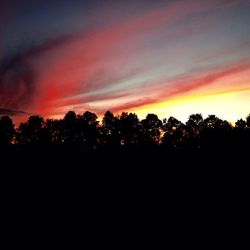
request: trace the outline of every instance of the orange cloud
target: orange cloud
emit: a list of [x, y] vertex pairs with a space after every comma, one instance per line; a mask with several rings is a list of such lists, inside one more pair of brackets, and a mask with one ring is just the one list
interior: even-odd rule
[[59, 41], [55, 47], [55, 43], [47, 47], [53, 49], [50, 53], [43, 55], [42, 63], [46, 65], [45, 69], [39, 68], [38, 70], [39, 94], [37, 95], [36, 102], [33, 107], [34, 110], [41, 110], [44, 115], [54, 112], [54, 101], [82, 93], [87, 93], [92, 90], [100, 89], [104, 89], [110, 86], [114, 83], [90, 83], [95, 74], [103, 70], [112, 75], [113, 72], [121, 70], [132, 62], [130, 57], [133, 57], [133, 48], [137, 49], [148, 35], [152, 35], [152, 31], [156, 30], [163, 24], [169, 24], [178, 18], [182, 18], [196, 11], [203, 10], [212, 6], [204, 2], [200, 3], [193, 1], [178, 1], [169, 4], [162, 8], [153, 10], [149, 13], [124, 23], [111, 26], [109, 29], [89, 32], [82, 35], [78, 34], [73, 36], [64, 43]]
[[[146, 39], [161, 31], [162, 27], [168, 27], [177, 20], [183, 21], [188, 16], [198, 12], [206, 12], [213, 9], [229, 7], [239, 1], [211, 1], [198, 1], [189, 0], [185, 1], [173, 1], [158, 9], [154, 9], [150, 12], [126, 22], [114, 24], [106, 29], [98, 29], [87, 32], [63, 36], [48, 42], [43, 43], [27, 50], [18, 57], [21, 62], [29, 63], [35, 73], [36, 90], [34, 100], [29, 104], [28, 112], [39, 113], [45, 116], [60, 113], [62, 109], [74, 107], [81, 108], [93, 107], [93, 111], [100, 112], [110, 108], [116, 112], [127, 109], [139, 107], [147, 104], [157, 102], [208, 86], [219, 80], [231, 75], [244, 71], [249, 65], [232, 66], [214, 70], [208, 68], [206, 72], [202, 71], [192, 72], [171, 79], [153, 80], [148, 86], [136, 86], [131, 89], [125, 88], [113, 91], [113, 87], [133, 77], [138, 77], [148, 70], [147, 62], [141, 61], [141, 69], [135, 69], [133, 63], [134, 53], [137, 57], [144, 52], [141, 48]], [[94, 103], [101, 101], [113, 101], [112, 105], [108, 104], [101, 107]]]
[[[221, 93], [233, 92], [241, 89], [245, 90], [250, 88], [250, 84], [248, 80], [250, 73], [250, 62], [246, 62], [244, 63], [238, 62], [238, 65], [222, 65], [214, 69], [209, 68], [200, 70], [196, 70], [195, 72], [189, 72], [185, 74], [171, 79], [167, 79], [162, 82], [153, 84], [144, 87], [143, 95], [140, 95], [137, 91], [134, 97], [137, 96], [138, 100], [134, 102], [134, 107], [132, 102], [126, 102], [122, 105], [116, 107], [114, 110], [119, 112], [125, 110], [125, 109], [136, 108], [151, 104], [158, 103], [165, 101], [172, 100], [181, 97], [190, 96], [191, 91], [194, 95], [199, 96], [207, 95], [208, 93], [212, 94], [220, 92]], [[228, 84], [233, 76], [239, 76], [240, 80], [242, 77], [242, 83], [238, 81], [236, 82], [237, 86], [231, 86]], [[244, 72], [248, 72], [244, 78], [243, 76]]]

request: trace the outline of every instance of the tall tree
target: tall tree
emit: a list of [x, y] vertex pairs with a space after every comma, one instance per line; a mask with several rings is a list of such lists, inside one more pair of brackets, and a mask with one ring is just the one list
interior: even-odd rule
[[181, 126], [183, 125], [182, 122], [175, 118], [171, 116], [168, 120], [164, 119], [163, 122], [163, 130], [169, 134], [173, 133], [176, 130]]
[[120, 123], [120, 122], [119, 118], [114, 116], [112, 112], [108, 111], [104, 114], [104, 116], [102, 120], [102, 125], [99, 129], [99, 135], [100, 143], [104, 145], [107, 145], [113, 147], [119, 147], [121, 143]]
[[64, 139], [63, 134], [63, 121], [61, 120], [47, 119], [45, 123], [44, 129], [46, 134], [47, 134], [48, 138], [48, 142], [52, 144], [62, 144]]
[[158, 116], [154, 114], [148, 114], [145, 120], [144, 118], [141, 122], [143, 130], [145, 142], [147, 144], [156, 144], [160, 142], [161, 133], [163, 124], [162, 125], [162, 121], [158, 118]]
[[201, 114], [193, 114], [191, 115], [190, 115], [186, 124], [194, 133], [198, 134], [202, 128], [204, 123], [203, 118]]
[[71, 145], [75, 144], [76, 140], [77, 130], [77, 116], [75, 112], [73, 111], [68, 111], [65, 115], [62, 122], [63, 130], [63, 141], [65, 144], [69, 144]]
[[44, 125], [44, 121], [42, 117], [40, 116], [30, 116], [27, 122], [23, 123], [21, 123], [18, 129], [18, 135], [17, 140], [22, 144], [40, 144], [42, 140], [41, 137], [42, 133], [42, 129]]
[[127, 145], [132, 145], [139, 144], [142, 136], [142, 132], [141, 125], [139, 122], [139, 120], [136, 114], [131, 113], [123, 112], [120, 117], [120, 124], [121, 134], [122, 144]]
[[200, 149], [199, 141], [200, 139], [200, 134], [202, 130], [204, 127], [204, 123], [203, 118], [201, 114], [193, 114], [191, 115], [190, 115], [187, 122], [186, 123], [187, 137], [185, 141], [185, 146], [187, 150], [195, 150], [195, 151]]
[[247, 127], [250, 128], [250, 113], [246, 118]]
[[77, 125], [78, 123], [77, 132], [77, 139], [80, 145], [86, 150], [92, 150], [96, 148], [97, 140], [97, 129], [98, 123], [96, 114], [95, 114], [91, 112], [87, 111], [82, 115], [78, 115], [77, 118]]
[[223, 122], [223, 121], [214, 115], [210, 115], [205, 119], [204, 120], [204, 124], [206, 128], [210, 128], [212, 129], [221, 127], [221, 126]]
[[173, 117], [169, 117], [169, 119], [168, 120], [164, 119], [163, 122], [163, 128], [164, 132], [165, 132], [163, 137], [162, 140], [163, 145], [169, 150], [177, 150], [181, 149], [184, 137], [185, 137], [185, 128], [184, 124], [180, 121]]
[[210, 115], [205, 119], [204, 120], [204, 125], [202, 128], [199, 143], [203, 150], [216, 151], [217, 151], [228, 148], [231, 143], [230, 144], [231, 130], [232, 128], [230, 124], [226, 121], [221, 120], [221, 119], [214, 115]]
[[0, 118], [0, 145], [6, 145], [11, 144], [12, 141], [15, 133], [15, 130], [14, 125], [12, 119], [7, 116], [4, 116]]
[[245, 120], [241, 119], [237, 120], [237, 122], [235, 123], [235, 127], [238, 129], [240, 129], [244, 130], [247, 126], [247, 122]]

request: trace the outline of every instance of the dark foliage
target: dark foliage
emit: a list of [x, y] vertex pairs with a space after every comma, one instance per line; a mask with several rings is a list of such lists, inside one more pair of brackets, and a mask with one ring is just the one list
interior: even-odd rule
[[[90, 202], [86, 202], [85, 195], [91, 196], [93, 200], [98, 200], [97, 209], [100, 205], [99, 194], [105, 201], [110, 193], [114, 204], [120, 196], [123, 207], [125, 197], [130, 197], [130, 203], [139, 202], [142, 196], [153, 205], [158, 204], [157, 209], [162, 206], [157, 202], [168, 205], [173, 204], [181, 209], [187, 205], [193, 194], [200, 207], [201, 198], [205, 199], [204, 207], [209, 203], [209, 197], [216, 197], [220, 202], [225, 195], [227, 190], [231, 202], [232, 195], [238, 196], [248, 189], [249, 178], [248, 167], [249, 163], [250, 135], [249, 116], [246, 120], [240, 120], [233, 126], [228, 122], [211, 115], [204, 119], [200, 114], [191, 115], [185, 124], [173, 117], [161, 121], [156, 115], [150, 114], [141, 121], [136, 114], [125, 112], [116, 116], [108, 111], [100, 122], [94, 113], [88, 112], [78, 115], [70, 110], [61, 120], [45, 120], [39, 116], [32, 116], [25, 122], [15, 129], [12, 120], [7, 116], [0, 118], [0, 168], [2, 179], [6, 181], [5, 190], [13, 187], [14, 193], [20, 192], [20, 197], [27, 193], [33, 193], [29, 200], [33, 202], [33, 197], [38, 197], [40, 206], [39, 189], [41, 194], [47, 189], [45, 197], [55, 201], [60, 193], [65, 205], [65, 196], [71, 197], [68, 202], [71, 206], [71, 198], [84, 204], [84, 208]], [[13, 200], [13, 195], [8, 196]], [[24, 185], [28, 187], [23, 190]], [[173, 199], [169, 200], [172, 195]]]
[[6, 146], [11, 144], [14, 137], [15, 132], [14, 125], [11, 119], [7, 116], [4, 116], [0, 118], [0, 145], [2, 146]]
[[130, 164], [132, 158], [139, 162], [143, 159], [149, 162], [153, 159], [155, 165], [157, 160], [165, 160], [169, 161], [173, 159], [178, 160], [190, 160], [202, 156], [206, 156], [208, 161], [217, 155], [228, 157], [235, 155], [246, 155], [250, 148], [250, 115], [245, 119], [239, 119], [233, 127], [229, 122], [222, 120], [214, 115], [210, 115], [204, 119], [201, 114], [192, 114], [185, 124], [173, 117], [161, 120], [154, 114], [148, 114], [146, 118], [141, 121], [136, 114], [124, 112], [116, 116], [110, 111], [106, 112], [101, 122], [98, 121], [95, 113], [87, 112], [77, 115], [74, 111], [70, 111], [60, 120], [55, 120], [49, 119], [45, 121], [41, 116], [31, 116], [27, 122], [21, 123], [19, 127], [15, 129], [12, 120], [7, 116], [0, 117], [0, 140], [1, 152], [7, 152], [22, 155], [28, 154], [31, 155], [51, 155], [56, 156], [61, 159], [72, 153], [87, 160], [92, 157], [93, 161], [100, 162], [105, 159], [111, 161], [112, 157], [116, 156], [120, 157], [122, 163]]

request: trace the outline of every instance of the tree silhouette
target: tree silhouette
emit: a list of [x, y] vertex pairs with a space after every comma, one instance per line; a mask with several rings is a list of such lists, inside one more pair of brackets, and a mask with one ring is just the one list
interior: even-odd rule
[[40, 116], [30, 116], [27, 122], [23, 123], [21, 123], [18, 129], [17, 140], [20, 144], [40, 144], [42, 140], [42, 129], [44, 125], [44, 121], [42, 117]]
[[6, 145], [11, 144], [12, 141], [15, 133], [14, 125], [12, 119], [11, 120], [8, 116], [4, 116], [0, 118], [0, 147], [2, 144], [2, 146]]
[[142, 128], [138, 118], [136, 114], [131, 113], [123, 112], [120, 117], [120, 124], [121, 136], [122, 144], [125, 145], [131, 145], [140, 144], [142, 139]]
[[148, 114], [145, 119], [140, 120], [136, 114], [132, 113], [124, 112], [116, 116], [109, 111], [106, 112], [100, 124], [96, 114], [88, 111], [77, 115], [74, 111], [70, 111], [65, 114], [64, 118], [59, 120], [47, 119], [46, 121], [40, 116], [30, 116], [28, 120], [15, 129], [13, 122], [7, 115], [0, 118], [0, 146], [2, 150], [6, 149], [19, 152], [45, 152], [60, 153], [55, 155], [61, 156], [70, 152], [78, 153], [82, 154], [86, 157], [94, 152], [106, 157], [111, 153], [120, 153], [130, 155], [140, 155], [142, 158], [151, 152], [159, 152], [158, 157], [168, 154], [168, 156], [182, 154], [194, 156], [194, 154], [206, 153], [208, 155], [222, 154], [224, 151], [224, 156], [245, 153], [246, 155], [250, 148], [250, 115], [246, 116], [246, 120], [240, 119], [233, 126], [228, 122], [219, 118], [213, 114], [204, 119], [201, 114], [194, 114], [190, 115], [188, 120], [185, 124], [173, 117], [161, 121], [156, 114]]
[[144, 142], [146, 144], [158, 144], [160, 141], [161, 132], [163, 124], [161, 120], [159, 119], [157, 115], [153, 114], [148, 114], [145, 119], [141, 121], [142, 127], [143, 128]]
[[63, 142], [64, 144], [73, 146], [76, 142], [77, 136], [77, 116], [75, 112], [73, 111], [68, 111], [65, 115], [62, 122], [63, 124], [63, 132], [62, 130], [63, 138]]
[[247, 127], [250, 128], [250, 113], [246, 118]]
[[77, 133], [76, 138], [78, 142], [82, 147], [83, 149], [88, 150], [94, 150], [97, 144], [97, 129], [98, 123], [96, 114], [87, 111], [82, 115], [78, 115], [77, 118]]
[[170, 117], [168, 120], [164, 119], [163, 122], [163, 129], [165, 132], [163, 137], [162, 140], [163, 145], [169, 149], [167, 150], [180, 150], [182, 147], [183, 141], [185, 137], [185, 125], [180, 121], [173, 117]]
[[120, 147], [121, 143], [120, 123], [119, 119], [113, 115], [114, 114], [109, 111], [107, 111], [104, 115], [103, 119], [102, 120], [102, 125], [99, 129], [99, 137], [100, 135], [99, 141], [101, 145], [105, 145], [111, 147]]
[[240, 119], [238, 120], [237, 121], [235, 124], [235, 127], [239, 129], [243, 129], [242, 130], [246, 128], [247, 124], [247, 122], [242, 119]]
[[207, 150], [217, 150], [220, 148], [226, 148], [230, 145], [231, 129], [232, 128], [230, 124], [226, 121], [224, 121], [220, 119], [214, 115], [210, 115], [205, 119], [204, 120], [204, 125], [201, 131], [200, 145]]
[[164, 119], [163, 122], [163, 129], [166, 133], [171, 134], [181, 126], [183, 125], [182, 122], [171, 116], [168, 120]]
[[191, 127], [192, 132], [195, 132], [193, 133], [198, 134], [203, 126], [203, 118], [201, 114], [194, 114], [190, 115], [186, 124], [190, 129]]
[[236, 150], [239, 151], [245, 151], [245, 150], [250, 148], [250, 144], [249, 139], [250, 141], [250, 135], [249, 131], [247, 127], [247, 121], [243, 120], [244, 119], [240, 119], [235, 123], [235, 127], [233, 135], [233, 144], [238, 146], [237, 147]]
[[63, 131], [64, 131], [63, 127], [63, 123], [62, 120], [59, 120], [47, 119], [44, 127], [45, 133], [48, 137], [47, 139], [47, 143], [51, 144], [55, 144], [58, 145], [63, 143], [64, 141]]
[[187, 139], [185, 143], [189, 144], [188, 145], [188, 149], [191, 150], [199, 150], [200, 148], [199, 141], [200, 137], [200, 133], [201, 131], [204, 127], [204, 123], [203, 118], [201, 114], [193, 114], [191, 115], [190, 115], [187, 122], [186, 121]]
[[219, 128], [222, 124], [223, 121], [214, 115], [209, 115], [204, 121], [204, 123], [205, 127], [210, 129]]

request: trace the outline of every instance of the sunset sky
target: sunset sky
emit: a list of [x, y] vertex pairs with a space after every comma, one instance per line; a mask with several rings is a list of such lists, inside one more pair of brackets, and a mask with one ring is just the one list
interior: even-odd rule
[[70, 109], [82, 114], [86, 110], [94, 112], [101, 116], [107, 109], [117, 114], [123, 111], [136, 112], [141, 119], [148, 113], [155, 113], [161, 118], [173, 116], [185, 122], [191, 113], [202, 113], [204, 117], [213, 114], [233, 122], [240, 118], [245, 118], [250, 112], [250, 0], [81, 0], [44, 0], [40, 1], [24, 0], [8, 1], [2, 0], [0, 4], [0, 115], [11, 115], [17, 122], [32, 114], [40, 114], [45, 117], [60, 118]]

